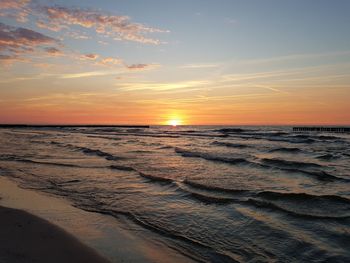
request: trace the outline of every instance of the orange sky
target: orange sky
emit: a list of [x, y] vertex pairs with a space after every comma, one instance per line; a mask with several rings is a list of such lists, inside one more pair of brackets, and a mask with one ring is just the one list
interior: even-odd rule
[[105, 1], [83, 3], [79, 1], [61, 1], [55, 5], [50, 0], [41, 5], [28, 0], [3, 0], [0, 9], [0, 123], [76, 124], [169, 124], [171, 120], [185, 125], [202, 124], [258, 125], [263, 124], [328, 124], [350, 125], [350, 38], [348, 28], [348, 3], [331, 2], [316, 7], [307, 3], [288, 1], [271, 6], [258, 0], [250, 6], [238, 1], [225, 1], [221, 5], [215, 1], [203, 1], [200, 6], [195, 0], [177, 4], [151, 0], [143, 13], [141, 6], [123, 1]]

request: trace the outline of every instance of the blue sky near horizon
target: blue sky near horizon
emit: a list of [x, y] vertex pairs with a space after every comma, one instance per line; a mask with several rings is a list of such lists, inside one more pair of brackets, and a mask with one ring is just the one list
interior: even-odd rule
[[[0, 108], [4, 109], [0, 115], [0, 122], [55, 122], [152, 123], [165, 123], [174, 118], [185, 124], [228, 124], [349, 123], [350, 75], [350, 1], [276, 1], [197, 0], [185, 1], [136, 0], [124, 1], [60, 1], [0, 0], [0, 21], [2, 25], [0, 38]], [[18, 28], [30, 29], [31, 33], [19, 34]], [[122, 23], [117, 19], [127, 16]], [[18, 42], [10, 42], [16, 37]]]

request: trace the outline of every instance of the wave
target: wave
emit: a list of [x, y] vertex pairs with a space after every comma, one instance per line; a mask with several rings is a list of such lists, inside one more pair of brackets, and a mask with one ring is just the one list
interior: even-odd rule
[[264, 158], [263, 157], [262, 162], [269, 165], [277, 166], [294, 168], [297, 167], [311, 167], [318, 168], [322, 167], [321, 165], [314, 163], [306, 162], [294, 161], [286, 160], [275, 158]]
[[279, 148], [272, 149], [268, 152], [279, 152], [294, 153], [301, 152], [302, 150], [298, 148], [292, 147], [294, 148], [283, 147]]
[[227, 204], [232, 203], [249, 204], [258, 207], [262, 207], [281, 211], [298, 217], [324, 219], [345, 219], [350, 218], [350, 199], [335, 195], [313, 195], [305, 193], [286, 193], [267, 191], [257, 192], [246, 190], [228, 189], [207, 185], [192, 181], [186, 179], [182, 182], [200, 190], [228, 193], [232, 194], [243, 193], [245, 194], [243, 196], [229, 197], [213, 195], [209, 195], [205, 193], [199, 193], [186, 190], [184, 191], [189, 192], [187, 196], [208, 204]]
[[249, 192], [249, 190], [241, 189], [236, 189], [217, 187], [219, 186], [208, 185], [201, 183], [196, 182], [193, 180], [185, 179], [183, 182], [183, 183], [192, 187], [197, 188], [203, 190], [214, 191], [228, 193], [232, 193], [236, 194]]
[[249, 145], [241, 144], [227, 142], [223, 142], [215, 141], [211, 143], [213, 145], [222, 146], [236, 148], [245, 148], [250, 147]]
[[104, 168], [102, 167], [90, 167], [73, 164], [62, 163], [52, 162], [46, 162], [29, 159], [23, 158], [17, 156], [13, 156], [9, 155], [10, 156], [0, 156], [0, 160], [5, 161], [11, 161], [28, 163], [45, 165], [56, 166], [66, 167], [77, 168]]
[[249, 132], [244, 134], [249, 135], [255, 136], [268, 137], [275, 137], [273, 138], [282, 137], [290, 134], [286, 132], [277, 131], [279, 132], [261, 132], [255, 131], [257, 132]]
[[322, 181], [337, 181], [335, 180], [342, 181], [348, 181], [347, 179], [333, 175], [323, 171], [311, 171], [299, 169], [283, 169], [283, 170], [291, 172], [303, 173], [304, 174], [312, 176]]
[[339, 140], [339, 139], [341, 140], [342, 138], [335, 136], [323, 135], [317, 136], [318, 139], [323, 140]]
[[244, 163], [247, 164], [252, 163], [247, 160], [243, 158], [235, 158], [220, 156], [218, 156], [206, 153], [200, 152], [190, 151], [186, 150], [176, 147], [175, 150], [175, 152], [181, 154], [181, 156], [186, 157], [196, 158], [200, 158], [211, 161], [218, 162], [226, 163], [231, 164], [240, 164]]
[[304, 217], [326, 219], [339, 219], [350, 218], [350, 199], [335, 195], [315, 195], [304, 193], [286, 193], [267, 191], [256, 193], [256, 197], [248, 199], [248, 202], [255, 204], [253, 205], [268, 207], [274, 209], [278, 209], [291, 214]]
[[[172, 239], [181, 241], [192, 246], [196, 247], [198, 249], [191, 249], [191, 255], [185, 252], [181, 252], [187, 256], [192, 259], [199, 262], [205, 262], [209, 260], [210, 262], [237, 263], [239, 262], [229, 255], [226, 255], [225, 252], [219, 251], [208, 245], [182, 232], [177, 231], [165, 228], [155, 222], [151, 222], [146, 220], [146, 219], [132, 213], [128, 212], [112, 210], [113, 211], [104, 211], [105, 213], [113, 216], [118, 218], [118, 214], [122, 214], [127, 217], [135, 223], [149, 230], [161, 235]], [[204, 255], [204, 260], [200, 258]], [[98, 210], [94, 212], [99, 212]]]
[[139, 172], [139, 174], [140, 176], [150, 180], [152, 181], [164, 183], [173, 183], [173, 179], [172, 181], [171, 179], [158, 176], [148, 174], [142, 173], [144, 172]]
[[175, 131], [177, 132], [171, 131], [164, 131], [165, 134], [174, 136], [183, 137], [195, 137], [212, 138], [225, 138], [229, 136], [228, 134], [216, 134], [204, 133], [200, 133], [197, 131], [189, 131], [191, 132], [183, 131]]
[[198, 193], [192, 192], [191, 192], [187, 195], [194, 198], [202, 202], [209, 204], [225, 204], [234, 202], [235, 200], [231, 198], [223, 197], [211, 196]]
[[329, 161], [330, 160], [339, 159], [340, 157], [341, 156], [330, 154], [329, 153], [327, 154], [321, 155], [316, 157], [317, 159]]
[[350, 209], [350, 199], [341, 196], [335, 195], [315, 195], [304, 193], [287, 193], [268, 191], [263, 191], [258, 193], [257, 192], [257, 196], [262, 197], [269, 199], [276, 200], [283, 198], [281, 199], [286, 199], [300, 201], [324, 201], [337, 202], [339, 206], [345, 205], [349, 207]]
[[125, 171], [134, 171], [136, 170], [132, 167], [119, 165], [113, 165], [109, 166], [111, 170], [112, 169], [113, 169]]
[[[266, 164], [260, 164], [261, 167], [278, 169], [284, 171], [294, 173], [299, 173], [307, 175], [322, 181], [326, 181], [331, 182], [336, 180], [341, 181], [348, 182], [349, 180], [342, 177], [339, 177], [326, 172], [321, 170], [310, 170], [300, 169], [301, 167], [306, 169], [308, 165], [304, 165], [307, 164], [311, 164], [309, 163], [304, 163], [296, 162], [285, 161], [281, 162], [277, 161], [277, 162], [270, 160], [276, 160], [274, 159], [267, 159], [266, 157], [264, 162], [264, 158], [262, 162]], [[297, 167], [292, 167], [294, 166], [292, 165], [296, 163], [297, 163]], [[278, 165], [278, 164], [283, 164], [279, 166]], [[316, 166], [319, 167], [323, 167], [321, 166]]]
[[76, 148], [85, 154], [90, 155], [95, 155], [100, 157], [104, 157], [107, 160], [120, 160], [125, 158], [115, 156], [111, 154], [97, 149], [93, 149], [85, 147], [78, 147]]
[[118, 141], [123, 139], [120, 138], [116, 138], [118, 137], [112, 138], [114, 137], [101, 136], [97, 136], [89, 135], [86, 137], [93, 138], [105, 139], [112, 140], [118, 140]]
[[317, 142], [313, 139], [309, 138], [279, 138], [275, 138], [269, 137], [271, 138], [263, 138], [271, 141], [279, 141], [291, 143], [302, 144], [311, 144]]
[[48, 180], [48, 182], [55, 186], [61, 186], [68, 185], [72, 184], [79, 183], [82, 181], [78, 179], [71, 179], [73, 180], [69, 180], [60, 182], [56, 182], [52, 180]]
[[273, 210], [278, 210], [286, 213], [290, 215], [293, 215], [299, 217], [313, 219], [346, 219], [350, 218], [350, 213], [342, 215], [326, 214], [311, 213], [306, 210], [304, 211], [299, 211], [291, 209], [290, 208], [292, 207], [288, 206], [288, 207], [281, 206], [272, 202], [268, 202], [263, 200], [260, 200], [249, 198], [246, 202], [258, 207], [262, 207], [269, 208]]
[[249, 131], [244, 129], [238, 128], [221, 128], [223, 129], [213, 130], [215, 131], [223, 133], [241, 133], [247, 131]]
[[149, 150], [133, 150], [128, 152], [129, 153], [141, 153], [139, 154], [148, 153], [153, 153], [153, 151]]
[[115, 161], [117, 160], [121, 160], [125, 159], [124, 157], [116, 156], [106, 152], [102, 151], [98, 149], [93, 149], [86, 147], [82, 147], [70, 144], [66, 144], [52, 141], [50, 143], [58, 146], [70, 149], [77, 151], [79, 151], [87, 155], [93, 155], [105, 158], [107, 160], [111, 160]]
[[300, 138], [307, 139], [311, 137], [310, 135], [304, 134], [300, 134], [291, 136], [293, 138]]
[[192, 259], [198, 262], [204, 262], [208, 261], [208, 257], [210, 262], [219, 262], [236, 263], [240, 261], [237, 261], [229, 255], [226, 255], [225, 252], [217, 251], [212, 247], [204, 243], [189, 236], [184, 233], [169, 229], [153, 221], [149, 221], [141, 215], [128, 211], [119, 210], [115, 209], [109, 209], [103, 208], [100, 206], [86, 204], [82, 202], [74, 205], [75, 206], [86, 211], [108, 215], [116, 218], [120, 218], [120, 216], [124, 216], [128, 219], [140, 226], [151, 231], [160, 235], [171, 239], [180, 241], [185, 242], [180, 246], [185, 248], [189, 246], [190, 252], [180, 250], [180, 252]]
[[158, 149], [172, 149], [175, 147], [171, 146], [164, 146], [157, 148]]
[[296, 144], [311, 144], [315, 142], [316, 142], [316, 140], [309, 138], [297, 138], [285, 136], [283, 138], [283, 133], [275, 133], [277, 134], [269, 133], [243, 133], [239, 134], [235, 134], [237, 135], [230, 134], [231, 137], [235, 137], [243, 139], [249, 139], [264, 140], [276, 142], [284, 142]]
[[335, 136], [327, 135], [316, 135], [298, 134], [300, 135], [296, 135], [289, 137], [291, 138], [295, 138], [304, 139], [308, 140], [308, 139], [321, 141], [325, 141], [342, 142], [343, 140], [343, 138]]
[[143, 134], [139, 134], [135, 136], [151, 137], [156, 138], [179, 138], [182, 136], [176, 135], [160, 135], [162, 134], [157, 135]]
[[[175, 135], [170, 135], [157, 133], [143, 132], [145, 133], [134, 132], [134, 130], [132, 130], [128, 132], [124, 131], [125, 132], [119, 132], [117, 133], [112, 135], [122, 136], [129, 136], [142, 137], [146, 137], [163, 138], [178, 138], [181, 136]], [[84, 134], [89, 134], [93, 135], [97, 133], [85, 132], [81, 132]], [[106, 135], [111, 135], [113, 134], [103, 134]]]

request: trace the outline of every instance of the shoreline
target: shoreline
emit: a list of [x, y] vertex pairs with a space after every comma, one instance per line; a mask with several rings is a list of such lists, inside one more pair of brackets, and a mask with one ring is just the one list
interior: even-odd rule
[[[63, 240], [68, 240], [73, 247], [78, 247], [80, 251], [89, 251], [90, 255], [96, 255], [96, 260], [100, 257], [102, 261], [92, 261], [93, 256], [91, 256], [90, 261], [82, 260], [58, 260], [57, 262], [130, 262], [143, 263], [154, 262], [158, 263], [167, 262], [192, 262], [194, 261], [175, 250], [170, 248], [160, 240], [154, 236], [149, 231], [131, 223], [120, 220], [110, 216], [85, 211], [75, 207], [67, 200], [53, 195], [35, 190], [22, 188], [18, 185], [22, 184], [13, 178], [5, 177], [0, 174], [0, 218], [5, 211], [10, 211], [9, 213], [17, 214], [9, 222], [17, 220], [20, 225], [25, 226], [24, 222], [19, 222], [22, 216], [35, 224], [37, 229], [41, 229], [40, 225], [55, 229], [64, 236], [58, 240], [51, 240], [53, 235], [49, 235], [48, 243], [52, 241], [58, 247], [66, 245]], [[22, 240], [19, 235], [3, 234], [9, 224], [0, 220], [0, 235], [6, 238], [0, 237], [0, 262], [16, 262], [20, 263], [29, 262], [55, 262], [50, 259], [33, 261], [27, 260], [21, 261], [9, 260], [5, 260], [3, 253], [5, 251], [2, 246], [6, 245], [8, 239], [16, 244]], [[22, 226], [21, 231], [24, 236], [31, 232], [27, 227], [24, 231]], [[16, 231], [17, 224], [10, 226]], [[16, 254], [16, 249], [11, 251]], [[16, 212], [11, 212], [11, 208]], [[28, 236], [28, 239], [33, 238]]]
[[33, 215], [25, 211], [6, 207], [0, 206], [0, 261], [16, 263], [35, 262], [40, 263], [53, 262], [51, 263], [71, 262], [111, 263], [109, 261], [97, 253], [96, 251], [82, 243], [76, 238], [57, 226], [39, 217]]

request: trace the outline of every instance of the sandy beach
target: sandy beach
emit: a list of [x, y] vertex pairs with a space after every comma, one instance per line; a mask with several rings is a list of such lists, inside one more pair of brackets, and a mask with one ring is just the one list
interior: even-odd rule
[[8, 208], [4, 207], [0, 207], [0, 262], [7, 262], [17, 263], [32, 262], [43, 263], [50, 262], [54, 263], [65, 262], [78, 262], [105, 263], [110, 262], [104, 258], [92, 249], [83, 244], [73, 236], [60, 228], [43, 219], [21, 210]]
[[[47, 262], [133, 262], [139, 263], [150, 262], [193, 262], [192, 260], [158, 242], [154, 242], [148, 231], [142, 231], [135, 225], [130, 225], [126, 228], [112, 217], [82, 210], [75, 207], [65, 200], [51, 195], [19, 187], [20, 183], [0, 175], [0, 263], [19, 262], [17, 263], [28, 262], [34, 263]], [[128, 228], [136, 230], [140, 235], [133, 234]]]

